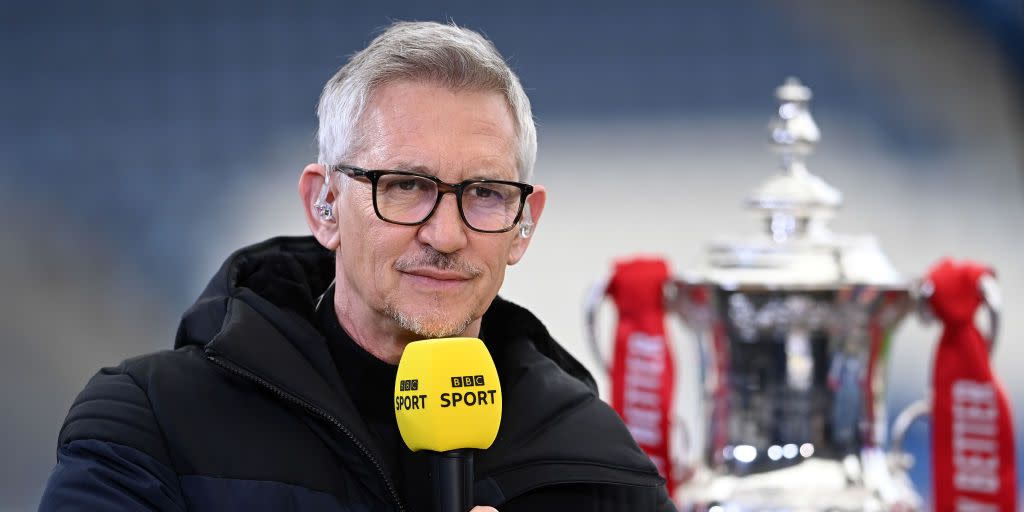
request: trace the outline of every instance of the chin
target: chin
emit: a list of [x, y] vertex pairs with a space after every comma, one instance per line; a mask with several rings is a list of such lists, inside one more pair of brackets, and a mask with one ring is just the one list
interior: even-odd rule
[[432, 309], [428, 311], [418, 310], [414, 308], [405, 308], [400, 305], [388, 304], [385, 308], [385, 312], [404, 329], [424, 339], [454, 337], [462, 335], [468, 327], [475, 319], [473, 315], [466, 312], [464, 308], [446, 308], [442, 306], [437, 309]]
[[427, 318], [422, 320], [416, 319], [409, 325], [404, 327], [424, 339], [457, 337], [462, 336], [472, 321], [471, 317], [460, 321], [453, 319], [447, 319]]

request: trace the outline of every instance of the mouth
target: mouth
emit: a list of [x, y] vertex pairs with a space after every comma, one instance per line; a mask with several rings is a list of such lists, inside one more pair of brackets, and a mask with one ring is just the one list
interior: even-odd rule
[[407, 269], [399, 271], [403, 277], [412, 283], [414, 287], [422, 289], [435, 290], [451, 290], [459, 288], [469, 282], [474, 276], [454, 271], [449, 271], [426, 267], [420, 268]]

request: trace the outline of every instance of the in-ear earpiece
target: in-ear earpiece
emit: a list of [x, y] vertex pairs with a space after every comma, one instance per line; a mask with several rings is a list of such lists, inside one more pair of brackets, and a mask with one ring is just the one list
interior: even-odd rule
[[519, 236], [522, 238], [528, 238], [532, 233], [533, 225], [532, 211], [531, 213], [529, 202], [524, 207], [519, 229]]
[[326, 203], [319, 200], [313, 203], [313, 207], [324, 221], [334, 221], [333, 209], [332, 205]]
[[316, 201], [312, 205], [314, 209], [324, 221], [331, 221], [335, 220], [333, 213], [333, 206], [326, 201], [330, 186], [329, 182], [330, 178], [330, 172], [329, 170], [325, 176], [325, 181]]

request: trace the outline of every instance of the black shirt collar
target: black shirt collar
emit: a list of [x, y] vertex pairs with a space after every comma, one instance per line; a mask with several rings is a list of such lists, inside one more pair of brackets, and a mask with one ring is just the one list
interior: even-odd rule
[[362, 416], [368, 419], [395, 419], [392, 405], [397, 367], [379, 359], [367, 351], [352, 339], [350, 335], [340, 326], [334, 307], [334, 286], [332, 285], [325, 293], [317, 308], [317, 325], [327, 341], [329, 351], [345, 387]]

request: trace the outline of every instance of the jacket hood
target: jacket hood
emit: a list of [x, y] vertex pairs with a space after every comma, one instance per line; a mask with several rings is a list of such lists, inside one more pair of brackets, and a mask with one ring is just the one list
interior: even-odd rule
[[322, 247], [313, 237], [277, 237], [238, 250], [229, 256], [194, 303], [184, 314], [178, 328], [175, 343], [175, 349], [190, 345], [206, 345], [223, 329], [227, 311], [228, 299], [247, 295], [259, 297], [279, 309], [281, 315], [313, 323], [316, 302], [334, 279], [334, 254]]

